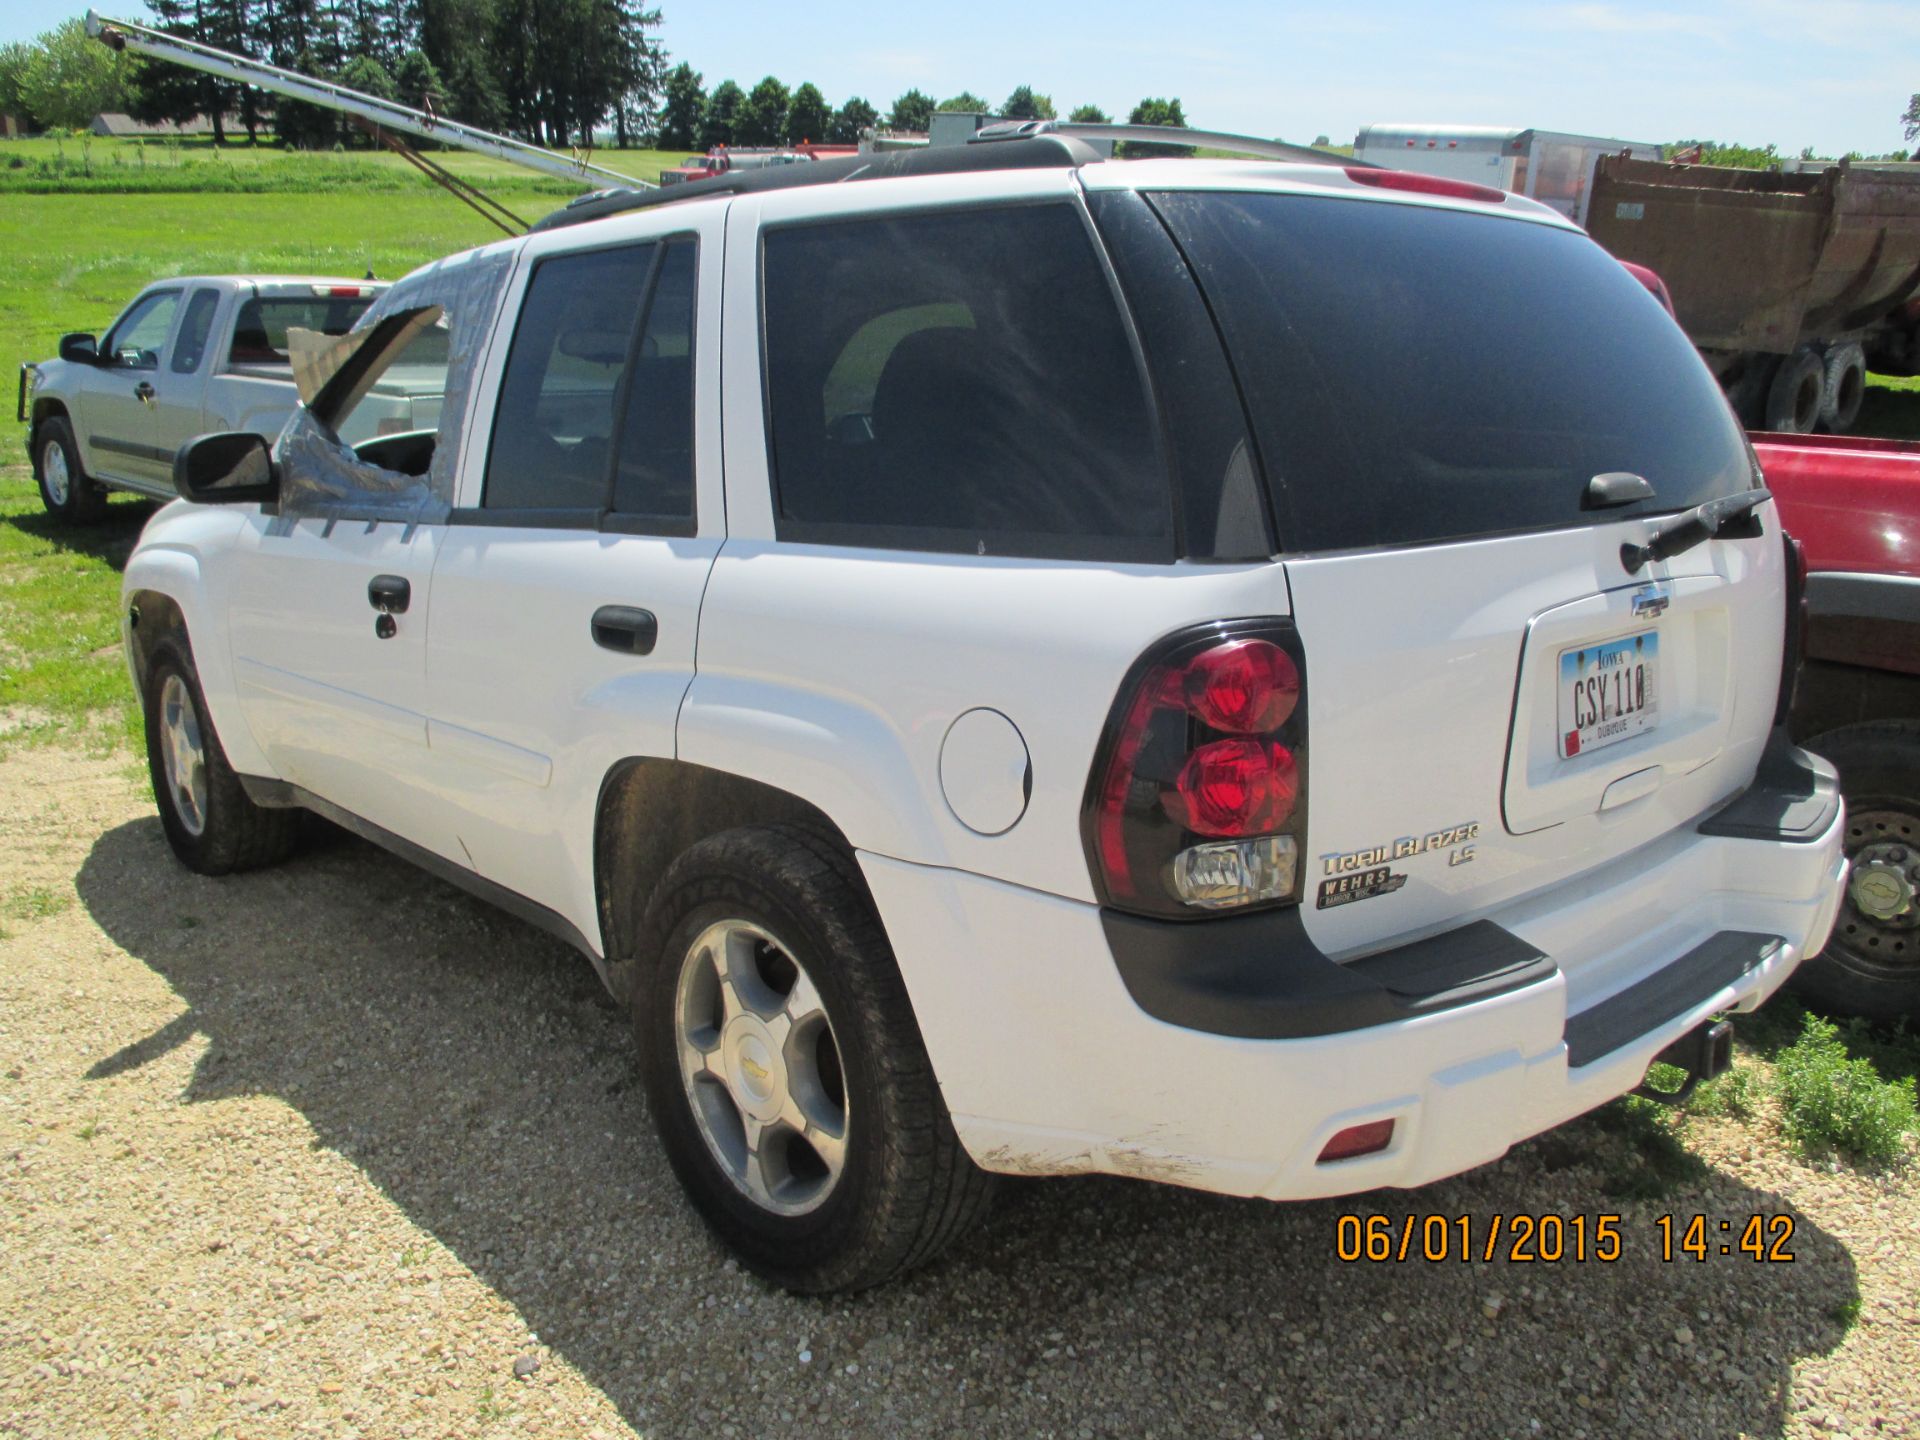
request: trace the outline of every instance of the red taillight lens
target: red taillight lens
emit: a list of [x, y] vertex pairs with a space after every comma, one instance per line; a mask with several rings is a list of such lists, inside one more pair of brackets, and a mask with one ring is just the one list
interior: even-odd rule
[[1236, 739], [1210, 742], [1192, 753], [1179, 773], [1174, 790], [1163, 798], [1170, 816], [1197, 835], [1230, 838], [1272, 833], [1290, 817], [1296, 797], [1296, 767], [1292, 754], [1282, 745], [1262, 740]]
[[1299, 698], [1299, 672], [1290, 655], [1268, 640], [1251, 639], [1233, 641], [1199, 653], [1187, 666], [1184, 678], [1185, 696], [1195, 715], [1211, 727], [1230, 734], [1249, 735], [1275, 730], [1291, 716]]
[[1120, 690], [1087, 792], [1084, 837], [1100, 899], [1137, 912], [1185, 917], [1298, 899], [1306, 785], [1305, 672], [1297, 637], [1289, 621], [1275, 619], [1219, 622], [1170, 635], [1141, 658]]
[[1505, 204], [1507, 193], [1499, 189], [1470, 182], [1399, 170], [1355, 167], [1345, 168], [1345, 173], [1353, 182], [1377, 188], [1384, 188], [1490, 204]]

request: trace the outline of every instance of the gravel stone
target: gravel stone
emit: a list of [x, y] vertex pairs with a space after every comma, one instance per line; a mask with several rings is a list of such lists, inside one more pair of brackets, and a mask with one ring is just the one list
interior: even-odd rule
[[[131, 758], [36, 748], [0, 756], [0, 896], [40, 887], [74, 899], [53, 915], [5, 920], [0, 949], [0, 1436], [479, 1440], [714, 1436], [1359, 1437], [1920, 1437], [1920, 1166], [1874, 1175], [1794, 1159], [1769, 1120], [1690, 1122], [1686, 1141], [1707, 1169], [1656, 1200], [1624, 1200], [1611, 1188], [1626, 1142], [1586, 1121], [1429, 1189], [1293, 1205], [1232, 1200], [1112, 1178], [1010, 1182], [996, 1216], [944, 1260], [878, 1292], [827, 1300], [788, 1297], [730, 1264], [687, 1206], [653, 1141], [625, 1022], [572, 951], [370, 847], [324, 829], [284, 868], [212, 882], [172, 860]], [[1334, 1248], [1340, 1214], [1429, 1215], [1620, 1214], [1619, 1263], [1341, 1263]], [[1792, 1214], [1794, 1264], [1661, 1262], [1655, 1216]]]

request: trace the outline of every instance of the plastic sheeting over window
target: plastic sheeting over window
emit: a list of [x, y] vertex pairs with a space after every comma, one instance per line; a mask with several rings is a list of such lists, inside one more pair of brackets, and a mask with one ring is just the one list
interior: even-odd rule
[[[433, 522], [446, 519], [452, 507], [456, 468], [476, 374], [513, 268], [514, 249], [504, 246], [454, 255], [421, 269], [390, 287], [347, 336], [296, 349], [295, 361], [302, 401], [274, 449], [281, 476], [280, 513], [284, 520], [315, 516]], [[406, 473], [373, 463], [341, 439], [332, 422], [351, 432], [354, 409], [380, 393], [379, 371], [404, 359], [409, 347], [429, 326], [445, 334], [446, 368], [431, 457], [421, 473]], [[329, 395], [331, 384], [349, 370], [361, 371], [367, 383], [348, 382]], [[357, 365], [369, 343], [381, 348]], [[398, 326], [382, 323], [401, 315], [408, 318]]]

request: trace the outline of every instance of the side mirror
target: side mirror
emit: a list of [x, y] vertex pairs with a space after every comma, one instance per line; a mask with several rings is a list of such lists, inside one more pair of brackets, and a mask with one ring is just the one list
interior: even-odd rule
[[101, 362], [96, 337], [82, 332], [73, 332], [61, 337], [58, 353], [61, 360], [76, 364], [97, 365]]
[[181, 496], [197, 504], [272, 503], [279, 495], [279, 475], [273, 462], [269, 443], [263, 436], [250, 432], [204, 434], [186, 443], [176, 453], [173, 464], [173, 484]]

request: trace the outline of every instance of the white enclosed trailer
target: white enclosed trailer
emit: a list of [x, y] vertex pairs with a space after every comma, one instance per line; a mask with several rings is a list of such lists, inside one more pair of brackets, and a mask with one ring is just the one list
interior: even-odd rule
[[1642, 159], [1663, 159], [1659, 145], [1531, 128], [1391, 123], [1364, 126], [1355, 139], [1355, 157], [1378, 165], [1489, 185], [1534, 198], [1584, 226], [1596, 163], [1601, 156], [1623, 153]]

